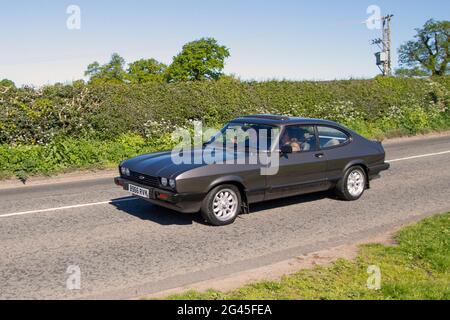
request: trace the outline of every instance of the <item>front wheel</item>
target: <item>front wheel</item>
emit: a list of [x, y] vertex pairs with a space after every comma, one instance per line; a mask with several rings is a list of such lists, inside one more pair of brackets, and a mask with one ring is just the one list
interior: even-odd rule
[[363, 168], [359, 166], [355, 166], [348, 169], [345, 174], [343, 178], [337, 183], [336, 190], [338, 196], [344, 200], [350, 201], [354, 201], [360, 199], [366, 189], [367, 181], [367, 177], [365, 172]]
[[221, 185], [210, 191], [202, 203], [201, 212], [203, 218], [212, 225], [217, 226], [222, 226], [231, 224], [235, 221], [241, 210], [241, 196], [238, 188], [233, 185]]

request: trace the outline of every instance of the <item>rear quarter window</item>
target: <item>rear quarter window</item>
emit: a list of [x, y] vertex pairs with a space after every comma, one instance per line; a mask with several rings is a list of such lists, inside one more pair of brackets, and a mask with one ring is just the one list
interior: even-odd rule
[[335, 147], [346, 144], [350, 140], [350, 136], [345, 132], [339, 129], [331, 127], [325, 126], [317, 126], [320, 144], [321, 149], [326, 149]]

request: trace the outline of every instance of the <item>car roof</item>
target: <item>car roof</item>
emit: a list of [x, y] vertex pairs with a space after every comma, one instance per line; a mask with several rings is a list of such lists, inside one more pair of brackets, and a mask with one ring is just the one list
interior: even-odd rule
[[256, 115], [252, 115], [244, 116], [233, 120], [230, 122], [238, 122], [240, 123], [245, 122], [249, 122], [257, 124], [263, 124], [275, 126], [282, 126], [300, 124], [318, 124], [338, 126], [342, 127], [335, 122], [321, 119], [308, 118], [296, 117], [291, 117], [279, 115], [259, 114]]

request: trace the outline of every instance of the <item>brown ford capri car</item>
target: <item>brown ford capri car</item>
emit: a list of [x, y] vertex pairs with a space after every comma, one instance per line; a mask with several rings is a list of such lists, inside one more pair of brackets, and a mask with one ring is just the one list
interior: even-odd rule
[[[201, 147], [179, 151], [179, 154], [170, 151], [143, 155], [122, 162], [119, 167], [120, 177], [115, 178], [115, 183], [131, 193], [154, 204], [181, 212], [192, 213], [201, 212], [204, 219], [212, 225], [219, 226], [233, 223], [240, 213], [249, 213], [250, 204], [280, 198], [334, 189], [341, 199], [351, 201], [358, 200], [370, 186], [370, 181], [379, 177], [380, 172], [389, 169], [389, 164], [385, 163], [385, 152], [381, 143], [377, 141], [371, 141], [336, 123], [324, 120], [267, 115], [252, 115], [233, 120]], [[185, 161], [180, 162], [181, 156]], [[176, 154], [177, 161], [173, 161]]]

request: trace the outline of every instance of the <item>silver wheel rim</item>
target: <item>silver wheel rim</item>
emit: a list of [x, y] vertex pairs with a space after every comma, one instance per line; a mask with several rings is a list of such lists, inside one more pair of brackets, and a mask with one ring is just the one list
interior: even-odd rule
[[216, 193], [213, 201], [212, 208], [214, 215], [221, 221], [227, 221], [233, 218], [236, 214], [238, 207], [238, 198], [236, 194], [233, 190], [228, 189], [224, 189]]
[[350, 194], [354, 197], [358, 197], [359, 196], [363, 193], [365, 186], [365, 177], [363, 173], [359, 170], [353, 170], [349, 175], [347, 181], [347, 189]]

